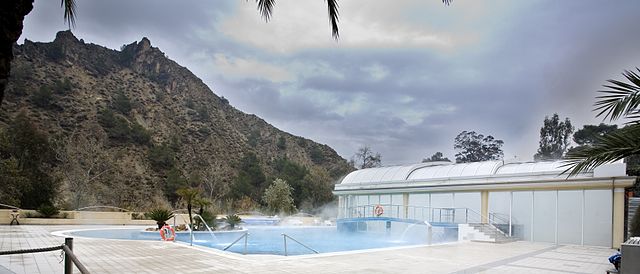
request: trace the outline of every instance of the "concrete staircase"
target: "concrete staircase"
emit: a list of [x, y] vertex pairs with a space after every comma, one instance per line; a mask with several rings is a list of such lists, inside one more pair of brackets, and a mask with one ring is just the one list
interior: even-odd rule
[[494, 227], [488, 224], [476, 223], [470, 223], [468, 224], [463, 224], [459, 225], [459, 240], [467, 240], [480, 242], [503, 243], [511, 242], [517, 240], [505, 234], [501, 231]]

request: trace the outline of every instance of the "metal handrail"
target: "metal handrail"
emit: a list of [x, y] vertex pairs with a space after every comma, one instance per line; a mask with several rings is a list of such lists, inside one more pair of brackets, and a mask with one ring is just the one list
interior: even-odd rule
[[234, 245], [243, 238], [245, 238], [244, 245], [243, 255], [245, 255], [247, 251], [247, 246], [248, 236], [251, 235], [247, 232], [245, 232], [245, 233], [235, 240], [233, 242], [223, 249], [223, 251], [225, 251]]
[[5, 207], [6, 207], [17, 210], [21, 210], [21, 208], [10, 205], [0, 203], [0, 206]]
[[[485, 219], [487, 224], [506, 236], [508, 236], [508, 233], [501, 230], [498, 226], [494, 225], [494, 220], [497, 219], [503, 221], [501, 217], [490, 214], [487, 216], [468, 208], [462, 207], [436, 207], [401, 205], [384, 204], [372, 204], [368, 205], [364, 205], [348, 207], [346, 212], [347, 218], [360, 217], [379, 217], [374, 212], [375, 207], [380, 206], [388, 208], [391, 213], [396, 213], [395, 217], [402, 218], [409, 218], [409, 212], [413, 213], [415, 219], [423, 221], [434, 222], [441, 222], [458, 224], [459, 223], [485, 223]], [[418, 218], [418, 210], [420, 214]]]
[[88, 206], [86, 207], [79, 208], [72, 210], [75, 211], [82, 211], [87, 209], [104, 208], [117, 209], [126, 212], [131, 212], [130, 210], [123, 208], [112, 206]]
[[218, 240], [217, 238], [210, 227], [206, 222], [202, 216], [198, 214], [194, 214], [192, 218], [199, 217], [200, 219], [207, 229], [210, 235], [215, 242], [219, 241]]
[[313, 252], [317, 254], [319, 254], [319, 252], [312, 248], [304, 244], [292, 237], [284, 233], [280, 234], [283, 236], [284, 244], [284, 248], [285, 256], [288, 256], [287, 243], [286, 239], [289, 238], [302, 246]]

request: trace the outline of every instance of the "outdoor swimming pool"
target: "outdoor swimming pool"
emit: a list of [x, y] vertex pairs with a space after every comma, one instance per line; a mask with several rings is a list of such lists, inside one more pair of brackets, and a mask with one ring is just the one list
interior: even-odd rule
[[[246, 254], [268, 254], [285, 255], [283, 233], [295, 239], [321, 253], [346, 251], [428, 244], [426, 225], [418, 225], [408, 227], [398, 233], [369, 231], [365, 232], [352, 232], [338, 231], [335, 226], [325, 227], [316, 226], [308, 227], [264, 226], [246, 226], [247, 231], [216, 232], [214, 237], [207, 232], [195, 232], [193, 244], [222, 250], [235, 240], [242, 236], [245, 232], [249, 232]], [[99, 229], [71, 231], [66, 234], [73, 236], [113, 239], [138, 240], [155, 240], [160, 241], [160, 236], [158, 232], [148, 232], [139, 228], [131, 229], [117, 228], [119, 229]], [[287, 255], [294, 255], [313, 254], [314, 252], [287, 238]], [[431, 244], [455, 241], [454, 237], [448, 236], [442, 231], [435, 229], [431, 240]], [[227, 250], [236, 253], [244, 253], [244, 238]], [[177, 233], [176, 241], [190, 243], [189, 232]]]

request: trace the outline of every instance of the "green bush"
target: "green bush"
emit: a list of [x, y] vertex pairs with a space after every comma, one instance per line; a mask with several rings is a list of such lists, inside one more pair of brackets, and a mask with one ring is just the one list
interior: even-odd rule
[[151, 139], [151, 135], [148, 130], [147, 130], [139, 124], [137, 123], [133, 123], [128, 134], [128, 137], [134, 142], [142, 145], [146, 145], [150, 143]]
[[65, 94], [69, 93], [72, 89], [73, 86], [72, 85], [68, 77], [63, 80], [55, 80], [55, 81], [52, 87], [54, 93], [61, 94]]
[[113, 106], [115, 110], [125, 115], [128, 115], [132, 108], [132, 105], [129, 99], [124, 93], [123, 91], [118, 91], [114, 99]]
[[[202, 218], [212, 230], [216, 230], [217, 226], [218, 226], [218, 222], [215, 214], [209, 211], [203, 211], [200, 215]], [[197, 229], [198, 230], [205, 230], [206, 228], [199, 218], [194, 218], [194, 225]]]
[[41, 214], [43, 218], [50, 218], [58, 214], [59, 213], [59, 209], [56, 207], [52, 205], [42, 204], [37, 210], [37, 212]]
[[127, 121], [124, 118], [116, 116], [112, 110], [106, 109], [100, 112], [98, 116], [98, 121], [105, 130], [109, 138], [116, 141], [125, 142], [129, 140], [128, 136], [129, 134], [130, 128]]
[[119, 142], [134, 142], [138, 144], [145, 145], [149, 144], [151, 141], [151, 135], [148, 130], [147, 130], [139, 124], [134, 122], [132, 125], [124, 118], [115, 114], [112, 110], [106, 109], [99, 112], [98, 117], [98, 121], [105, 131], [110, 139]]
[[316, 164], [322, 164], [324, 161], [324, 155], [322, 151], [319, 147], [315, 147], [315, 146], [311, 149], [310, 153], [310, 157], [312, 161]]
[[234, 230], [236, 226], [242, 222], [242, 220], [237, 214], [233, 214], [231, 215], [227, 215], [225, 219], [230, 229]]
[[146, 217], [150, 219], [155, 220], [158, 226], [158, 229], [162, 228], [166, 223], [166, 221], [172, 218], [173, 218], [174, 214], [169, 210], [164, 208], [155, 208], [145, 213]]
[[286, 148], [286, 140], [284, 136], [280, 136], [277, 141], [276, 145], [279, 150], [285, 150]]
[[161, 145], [152, 147], [149, 151], [148, 158], [151, 164], [152, 168], [157, 169], [155, 170], [161, 171], [173, 168], [175, 163], [175, 154], [174, 150], [169, 147], [166, 143]]
[[42, 85], [38, 90], [33, 93], [31, 97], [32, 101], [36, 106], [44, 108], [50, 106], [53, 96], [53, 94], [49, 86], [45, 85]]

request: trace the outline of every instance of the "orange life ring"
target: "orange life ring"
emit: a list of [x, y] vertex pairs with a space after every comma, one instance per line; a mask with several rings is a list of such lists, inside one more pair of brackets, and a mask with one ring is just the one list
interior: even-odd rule
[[174, 229], [170, 226], [168, 225], [164, 225], [160, 230], [160, 234], [163, 241], [174, 241], [175, 237], [175, 233]]
[[384, 210], [382, 206], [380, 205], [376, 205], [374, 209], [374, 213], [376, 216], [377, 217], [381, 216], [384, 212]]

